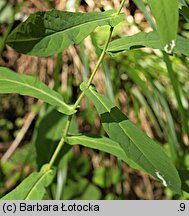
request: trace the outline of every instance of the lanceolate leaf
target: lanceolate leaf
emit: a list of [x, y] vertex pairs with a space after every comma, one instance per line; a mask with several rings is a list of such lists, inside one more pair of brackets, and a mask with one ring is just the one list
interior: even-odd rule
[[178, 0], [148, 0], [148, 4], [149, 4], [153, 15], [156, 21], [157, 27], [162, 45], [167, 53], [172, 53], [173, 50], [175, 46], [175, 42], [177, 34], [178, 26], [179, 13], [178, 4]]
[[180, 179], [178, 173], [176, 169], [169, 158], [164, 152], [161, 147], [146, 135], [133, 124], [128, 119], [109, 99], [102, 95], [96, 92], [95, 88], [91, 86], [88, 89], [86, 83], [82, 83], [81, 89], [94, 103], [101, 118], [102, 124], [104, 129], [111, 139], [119, 143], [129, 159], [132, 160], [141, 167], [148, 173], [160, 180], [161, 180], [164, 185], [167, 186], [175, 192], [180, 194], [181, 190], [181, 184]]
[[29, 176], [19, 185], [12, 191], [2, 198], [2, 200], [41, 200], [43, 197], [45, 193], [45, 189], [50, 185], [53, 179], [56, 171], [51, 169], [49, 170], [46, 169], [47, 165], [44, 165], [41, 170], [40, 172], [35, 172], [33, 173]]
[[[159, 37], [157, 32], [147, 32], [149, 33], [143, 32], [141, 32], [134, 35], [123, 37], [119, 39], [115, 40], [111, 42], [110, 43], [108, 47], [108, 53], [112, 56], [128, 50], [133, 49], [144, 47], [149, 47], [155, 49], [159, 49], [163, 50]], [[173, 52], [175, 53], [179, 53], [189, 56], [189, 48], [188, 50], [189, 44], [189, 40], [184, 38], [180, 36], [177, 36], [176, 43], [176, 45]]]
[[105, 25], [109, 25], [114, 26], [123, 20], [123, 14], [116, 16], [114, 10], [111, 11], [101, 12], [82, 13], [78, 12], [77, 13], [54, 10], [47, 11], [39, 12], [33, 14], [24, 22], [19, 25], [9, 36], [7, 40], [7, 44], [14, 48], [18, 52], [30, 55], [43, 56], [49, 56], [61, 52], [70, 45], [79, 43], [93, 31], [96, 27]]
[[130, 36], [126, 36], [119, 39], [113, 41], [109, 43], [108, 49], [108, 53], [113, 54], [111, 55], [122, 52], [132, 49], [134, 49], [144, 47], [148, 47], [156, 49], [162, 49], [161, 43], [157, 32], [151, 32], [147, 33], [145, 32], [141, 32]]
[[106, 137], [101, 137], [89, 135], [73, 135], [75, 136], [70, 136], [66, 137], [66, 142], [71, 145], [78, 145], [76, 144], [82, 145], [86, 147], [96, 149], [113, 155], [121, 159], [134, 168], [137, 169], [144, 171], [144, 169], [138, 165], [133, 162], [135, 161], [130, 160], [127, 156], [124, 151], [118, 143]]
[[74, 110], [72, 105], [68, 105], [63, 101], [63, 97], [58, 93], [48, 88], [45, 84], [41, 82], [36, 78], [28, 75], [20, 74], [17, 73], [7, 68], [1, 67], [0, 68], [0, 94], [3, 93], [17, 93], [23, 95], [31, 96], [42, 100], [45, 102], [50, 104], [56, 107], [57, 110], [68, 115], [75, 113], [75, 110]]

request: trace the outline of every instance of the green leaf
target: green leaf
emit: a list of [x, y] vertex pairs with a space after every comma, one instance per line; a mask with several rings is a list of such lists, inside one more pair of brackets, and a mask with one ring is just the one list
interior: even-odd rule
[[124, 52], [128, 50], [133, 49], [144, 47], [148, 47], [156, 49], [162, 49], [162, 48], [159, 37], [157, 32], [151, 32], [147, 33], [145, 32], [141, 32], [130, 36], [123, 37], [119, 39], [113, 41], [109, 43], [108, 49], [107, 52], [112, 55], [114, 55], [118, 53]]
[[66, 142], [71, 145], [77, 145], [77, 144], [90, 148], [99, 150], [113, 155], [121, 159], [132, 167], [139, 170], [144, 171], [144, 169], [138, 165], [128, 158], [124, 151], [119, 144], [119, 143], [112, 140], [106, 137], [101, 137], [93, 135], [73, 135], [75, 136], [70, 136], [66, 137]]
[[189, 170], [187, 169], [180, 169], [178, 170], [182, 183], [182, 190], [187, 191], [185, 192], [189, 193]]
[[[128, 50], [133, 49], [145, 47], [150, 47], [150, 48], [163, 50], [159, 37], [157, 32], [153, 31], [155, 32], [151, 32], [145, 33], [147, 32], [141, 32], [134, 35], [123, 37], [119, 39], [113, 41], [109, 43], [108, 49], [107, 52], [112, 56], [113, 56], [120, 53], [125, 52]], [[177, 36], [176, 43], [176, 45], [173, 52], [176, 53], [180, 53], [184, 55], [189, 56], [189, 48], [188, 50], [189, 44], [189, 40], [184, 38], [180, 36]]]
[[186, 56], [189, 56], [189, 47], [188, 49], [189, 45], [189, 39], [187, 39], [181, 36], [177, 36], [176, 42], [176, 46], [174, 50], [175, 53], [180, 53]]
[[123, 14], [119, 15], [115, 15], [115, 10], [103, 12], [80, 13], [80, 12], [75, 13], [55, 10], [49, 11], [44, 11], [33, 14], [24, 22], [19, 25], [9, 36], [6, 43], [18, 52], [30, 55], [41, 56], [49, 56], [61, 52], [70, 45], [79, 43], [93, 31], [96, 27], [105, 25], [109, 25], [114, 26], [123, 20]]
[[81, 90], [93, 101], [96, 108], [101, 117], [101, 121], [104, 129], [111, 139], [119, 143], [122, 148], [125, 152], [128, 158], [132, 160], [146, 171], [157, 179], [161, 180], [164, 185], [167, 186], [175, 192], [180, 194], [181, 190], [181, 184], [179, 176], [177, 171], [170, 159], [164, 152], [159, 145], [140, 130], [131, 122], [128, 119], [108, 98], [96, 92], [95, 88], [91, 86], [88, 89], [86, 83], [81, 83]]
[[63, 199], [66, 200], [99, 200], [101, 196], [101, 192], [99, 188], [93, 184], [89, 182], [89, 180], [85, 178], [82, 178], [78, 179], [76, 180], [78, 181], [68, 180], [67, 184], [64, 189], [63, 195]]
[[100, 187], [104, 189], [110, 187], [111, 185], [115, 185], [119, 183], [120, 171], [120, 169], [110, 167], [106, 166], [100, 166], [94, 170], [93, 178], [92, 179], [94, 184], [99, 186]]
[[[52, 106], [45, 113], [45, 115], [40, 118], [39, 119], [37, 123], [36, 129], [34, 133], [32, 141], [36, 148], [37, 158], [37, 163], [38, 167], [40, 167], [44, 164], [48, 162], [52, 156], [58, 143], [61, 138], [62, 137], [65, 126], [68, 119], [68, 116], [63, 115], [55, 110]], [[76, 134], [78, 131], [78, 127], [76, 123], [74, 117], [73, 119], [70, 128], [70, 133]], [[69, 149], [70, 146], [66, 145], [64, 145], [59, 156], [56, 160], [56, 164]]]
[[68, 105], [63, 101], [63, 97], [58, 93], [50, 89], [43, 83], [38, 80], [37, 77], [33, 77], [28, 75], [20, 74], [17, 73], [7, 68], [1, 67], [0, 68], [0, 94], [5, 93], [18, 93], [18, 94], [30, 96], [43, 100], [43, 101], [52, 105], [60, 112], [65, 114], [70, 115], [76, 112], [73, 108], [73, 106], [72, 105]]
[[49, 186], [53, 179], [55, 174], [55, 170], [52, 169], [48, 170], [46, 169], [48, 165], [44, 165], [41, 170], [40, 172], [35, 172], [33, 173], [29, 176], [19, 185], [12, 191], [3, 197], [2, 200], [41, 200], [43, 197], [45, 193], [45, 189]]
[[189, 8], [184, 6], [180, 9], [180, 12], [184, 17], [187, 22], [189, 22]]
[[178, 27], [179, 13], [178, 4], [178, 0], [149, 0], [147, 1], [151, 9], [153, 15], [156, 21], [157, 27], [162, 45], [164, 48], [164, 52], [165, 50], [168, 54], [172, 53], [173, 50], [175, 46], [175, 42], [177, 34]]
[[[147, 114], [150, 120], [154, 126], [154, 129], [156, 129], [158, 135], [161, 135], [161, 131], [159, 127], [159, 124], [164, 131], [164, 135], [166, 135], [168, 140], [171, 147], [172, 157], [171, 156], [172, 161], [176, 161], [178, 151], [177, 147], [178, 143], [174, 122], [169, 107], [167, 103], [166, 97], [164, 94], [163, 87], [154, 77], [152, 78], [146, 72], [145, 68], [141, 67], [139, 69], [135, 68], [127, 67], [127, 75], [141, 88], [142, 92], [142, 93], [136, 88], [132, 88], [131, 92], [132, 92], [135, 97], [141, 102], [142, 107], [146, 109]], [[166, 125], [165, 123], [162, 119], [158, 103], [159, 105], [160, 103], [163, 109], [166, 114], [167, 120]], [[140, 76], [140, 74], [144, 76], [145, 80], [149, 80], [147, 82], [143, 80]], [[144, 98], [145, 103], [140, 100], [145, 97], [144, 96], [146, 97], [147, 101]], [[152, 94], [150, 90], [152, 90]]]

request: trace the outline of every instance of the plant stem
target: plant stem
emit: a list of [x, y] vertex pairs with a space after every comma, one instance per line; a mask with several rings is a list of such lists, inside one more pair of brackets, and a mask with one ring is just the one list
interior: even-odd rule
[[126, 1], [127, 0], [122, 0], [122, 1], [119, 8], [117, 12], [117, 16], [118, 15], [120, 14], [123, 7]]
[[58, 145], [50, 160], [50, 162], [48, 164], [47, 170], [51, 169], [51, 168], [53, 165], [61, 149], [64, 144], [64, 140], [65, 142], [64, 137], [65, 136], [63, 136], [58, 144]]
[[184, 128], [185, 133], [188, 135], [189, 135], [189, 130], [187, 120], [186, 112], [183, 105], [181, 97], [181, 91], [180, 84], [178, 80], [177, 75], [174, 70], [172, 66], [172, 64], [168, 55], [169, 54], [163, 53], [164, 55], [164, 60], [166, 64], [168, 72], [175, 95], [177, 102], [178, 106], [178, 110], [179, 110], [181, 118]]
[[114, 28], [115, 27], [110, 27], [110, 30], [109, 35], [103, 50], [97, 63], [93, 71], [89, 80], [87, 84], [87, 86], [88, 88], [91, 84], [95, 75], [99, 68], [106, 53], [109, 43], [111, 39]]
[[[66, 124], [66, 125], [63, 136], [58, 144], [58, 145], [50, 160], [48, 167], [48, 169], [51, 169], [61, 149], [65, 142], [65, 137], [67, 136], [71, 123], [71, 122], [73, 115], [70, 115]], [[87, 87], [89, 87], [90, 86], [92, 82], [94, 77], [100, 66], [106, 53], [107, 49], [111, 39], [114, 28], [111, 25], [108, 37], [105, 45], [97, 63], [87, 83]], [[74, 105], [74, 108], [75, 110], [78, 106], [80, 102], [84, 96], [84, 92], [82, 92], [76, 101]], [[126, 1], [127, 0], [122, 0], [122, 1], [118, 10], [116, 14], [117, 15], [119, 15]]]
[[70, 115], [68, 118], [67, 123], [66, 121], [66, 125], [63, 136], [60, 141], [50, 161], [48, 167], [48, 169], [50, 169], [54, 163], [61, 149], [64, 144], [64, 140], [65, 142], [64, 138], [68, 133], [68, 132], [71, 122], [73, 115]]

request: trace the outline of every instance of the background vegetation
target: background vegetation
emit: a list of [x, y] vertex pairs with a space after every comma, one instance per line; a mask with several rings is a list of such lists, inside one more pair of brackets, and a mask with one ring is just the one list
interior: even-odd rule
[[[189, 155], [188, 151], [189, 139], [185, 128], [188, 124], [189, 98], [189, 69], [188, 57], [177, 54], [171, 57], [175, 78], [171, 79], [163, 58], [162, 52], [148, 48], [133, 51], [131, 50], [114, 58], [106, 57], [100, 70], [95, 77], [94, 82], [98, 91], [108, 96], [129, 118], [133, 122], [152, 138], [161, 144], [166, 152], [178, 167], [189, 168]], [[8, 1], [2, 0], [0, 4], [0, 66], [4, 66], [21, 73], [37, 75], [41, 81], [63, 94], [67, 102], [74, 102], [78, 97], [80, 83], [85, 80], [93, 69], [100, 53], [99, 44], [104, 44], [107, 37], [107, 27], [98, 28], [80, 44], [69, 47], [61, 54], [46, 58], [33, 57], [19, 54], [8, 46], [4, 45], [4, 41], [11, 30], [33, 13], [39, 11], [55, 8], [60, 10], [81, 11], [101, 11], [119, 7], [120, 0], [105, 1], [85, 0], [58, 0], [54, 1], [26, 0], [12, 0]], [[13, 94], [0, 96], [0, 155], [1, 159], [0, 178], [0, 197], [12, 190], [27, 176], [33, 171], [38, 169], [40, 164], [47, 162], [53, 149], [50, 147], [58, 142], [58, 130], [62, 130], [61, 126], [65, 124], [66, 118], [52, 108], [33, 98]], [[58, 173], [47, 193], [45, 199], [189, 199], [189, 194], [185, 192], [182, 196], [176, 196], [168, 189], [151, 177], [144, 173], [131, 168], [120, 160], [110, 155], [80, 146], [74, 146], [71, 152], [62, 159], [58, 166]], [[142, 30], [150, 32], [151, 28], [147, 21], [143, 9], [138, 2], [129, 0], [124, 8], [127, 19], [116, 27], [113, 35], [114, 39], [126, 35], [132, 35]], [[104, 131], [100, 125], [100, 120], [94, 107], [88, 109], [89, 100], [85, 97], [82, 101], [80, 111], [75, 120], [79, 126], [73, 124], [71, 130], [72, 134], [78, 132], [105, 135]], [[179, 25], [179, 34], [189, 39], [189, 23], [185, 22], [187, 16], [180, 16]], [[188, 190], [189, 181], [188, 174], [183, 173], [186, 179], [184, 187]], [[180, 102], [175, 94], [174, 84], [182, 97]], [[180, 114], [184, 106], [184, 119]], [[40, 143], [44, 144], [42, 148]]]

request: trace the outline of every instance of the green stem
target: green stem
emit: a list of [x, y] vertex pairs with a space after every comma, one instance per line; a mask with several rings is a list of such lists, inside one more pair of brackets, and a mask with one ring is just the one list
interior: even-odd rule
[[168, 55], [169, 54], [163, 53], [164, 55], [164, 60], [166, 64], [168, 72], [175, 95], [177, 101], [178, 107], [183, 124], [184, 128], [186, 134], [189, 135], [189, 130], [188, 126], [186, 113], [182, 102], [181, 97], [180, 84], [178, 80], [177, 75], [173, 69], [172, 64]]
[[60, 141], [54, 153], [53, 154], [53, 155], [48, 165], [48, 169], [52, 169], [51, 168], [55, 161], [61, 149], [65, 142], [64, 138], [65, 138], [66, 135], [67, 137], [68, 132], [71, 122], [73, 115], [70, 115], [68, 118], [64, 132], [63, 136]]
[[122, 1], [119, 8], [117, 12], [117, 16], [118, 15], [120, 14], [123, 7], [126, 1], [127, 0], [122, 0]]
[[89, 80], [87, 84], [87, 86], [88, 88], [91, 84], [95, 75], [99, 68], [106, 53], [109, 43], [111, 39], [114, 28], [115, 27], [110, 27], [110, 30], [109, 35], [103, 50], [97, 63], [93, 71]]
[[[71, 122], [73, 115], [70, 115], [66, 124], [66, 125], [63, 136], [60, 141], [57, 147], [50, 160], [48, 167], [48, 169], [51, 169], [61, 149], [65, 142], [65, 137], [67, 136], [71, 123]], [[105, 45], [97, 63], [87, 83], [87, 87], [89, 87], [90, 86], [92, 82], [94, 77], [100, 66], [106, 53], [109, 43], [111, 39], [114, 28], [115, 27], [110, 27], [110, 31]], [[76, 109], [84, 96], [84, 93], [82, 92], [76, 101], [74, 105], [75, 110]], [[119, 15], [126, 1], [127, 0], [122, 0], [122, 1], [118, 10], [116, 14], [117, 15]]]
[[64, 140], [65, 142], [64, 137], [65, 136], [63, 136], [60, 141], [56, 149], [51, 158], [49, 163], [48, 164], [47, 170], [48, 168], [48, 170], [51, 169], [51, 168], [53, 165], [61, 149], [64, 144]]

